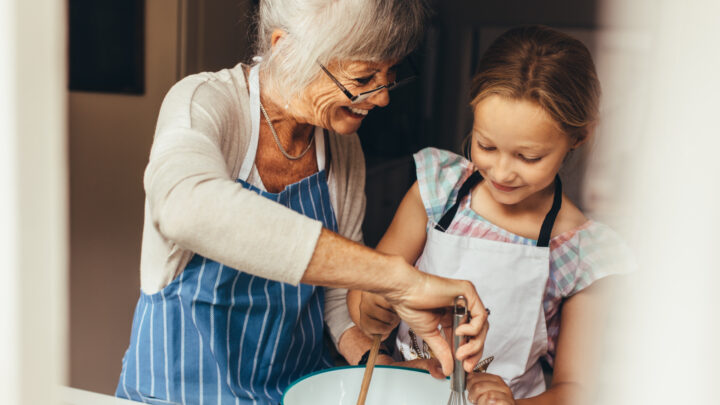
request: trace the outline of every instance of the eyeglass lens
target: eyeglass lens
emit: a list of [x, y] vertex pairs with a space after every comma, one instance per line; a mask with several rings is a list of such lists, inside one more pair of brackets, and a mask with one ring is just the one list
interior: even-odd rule
[[413, 81], [417, 75], [416, 70], [409, 59], [405, 59], [394, 68], [388, 76], [389, 83], [380, 86], [371, 90], [363, 92], [355, 96], [352, 103], [357, 103], [365, 100], [377, 92], [383, 89], [393, 90]]

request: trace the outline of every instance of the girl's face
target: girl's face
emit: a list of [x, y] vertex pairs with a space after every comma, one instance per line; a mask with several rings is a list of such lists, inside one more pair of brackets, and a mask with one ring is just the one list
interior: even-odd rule
[[472, 136], [471, 157], [473, 163], [485, 179], [482, 184], [488, 191], [494, 200], [503, 205], [515, 205], [541, 193], [550, 187], [567, 153], [575, 143], [571, 140], [539, 105], [533, 101], [512, 99], [497, 95], [491, 95], [480, 101], [475, 107]]
[[[332, 80], [327, 74], [321, 73], [308, 87], [306, 92], [296, 103], [292, 103], [299, 121], [329, 129], [341, 134], [349, 134], [357, 131], [363, 120], [373, 108], [386, 106], [389, 102], [389, 94], [387, 89], [379, 90], [366, 99], [358, 103], [353, 103]], [[359, 61], [348, 61], [343, 63], [331, 63], [326, 68], [342, 85], [354, 95], [377, 88], [394, 80], [394, 68], [395, 62], [376, 63]]]

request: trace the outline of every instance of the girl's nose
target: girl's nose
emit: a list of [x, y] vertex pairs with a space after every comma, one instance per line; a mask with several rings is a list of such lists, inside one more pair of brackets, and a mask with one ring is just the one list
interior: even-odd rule
[[514, 172], [513, 167], [512, 158], [507, 156], [501, 155], [498, 159], [496, 163], [495, 172], [495, 180], [506, 183], [511, 182], [514, 178]]

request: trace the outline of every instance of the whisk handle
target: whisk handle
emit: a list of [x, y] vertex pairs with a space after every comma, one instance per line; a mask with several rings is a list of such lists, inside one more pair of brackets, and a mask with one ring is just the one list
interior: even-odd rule
[[[465, 342], [465, 337], [456, 335], [455, 332], [458, 327], [467, 321], [467, 302], [463, 296], [458, 296], [455, 300], [453, 319], [453, 357], [455, 357], [455, 351]], [[456, 392], [464, 393], [466, 384], [465, 383], [465, 372], [462, 365], [462, 362], [455, 358], [453, 372], [451, 378], [451, 382], [452, 390]], [[458, 305], [461, 301], [463, 305]]]

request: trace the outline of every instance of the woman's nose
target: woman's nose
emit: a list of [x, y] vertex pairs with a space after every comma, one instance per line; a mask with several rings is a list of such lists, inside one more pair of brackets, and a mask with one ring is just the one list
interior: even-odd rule
[[389, 90], [386, 88], [382, 88], [384, 89], [379, 90], [373, 94], [369, 97], [368, 101], [379, 107], [384, 107], [388, 105], [390, 101]]

